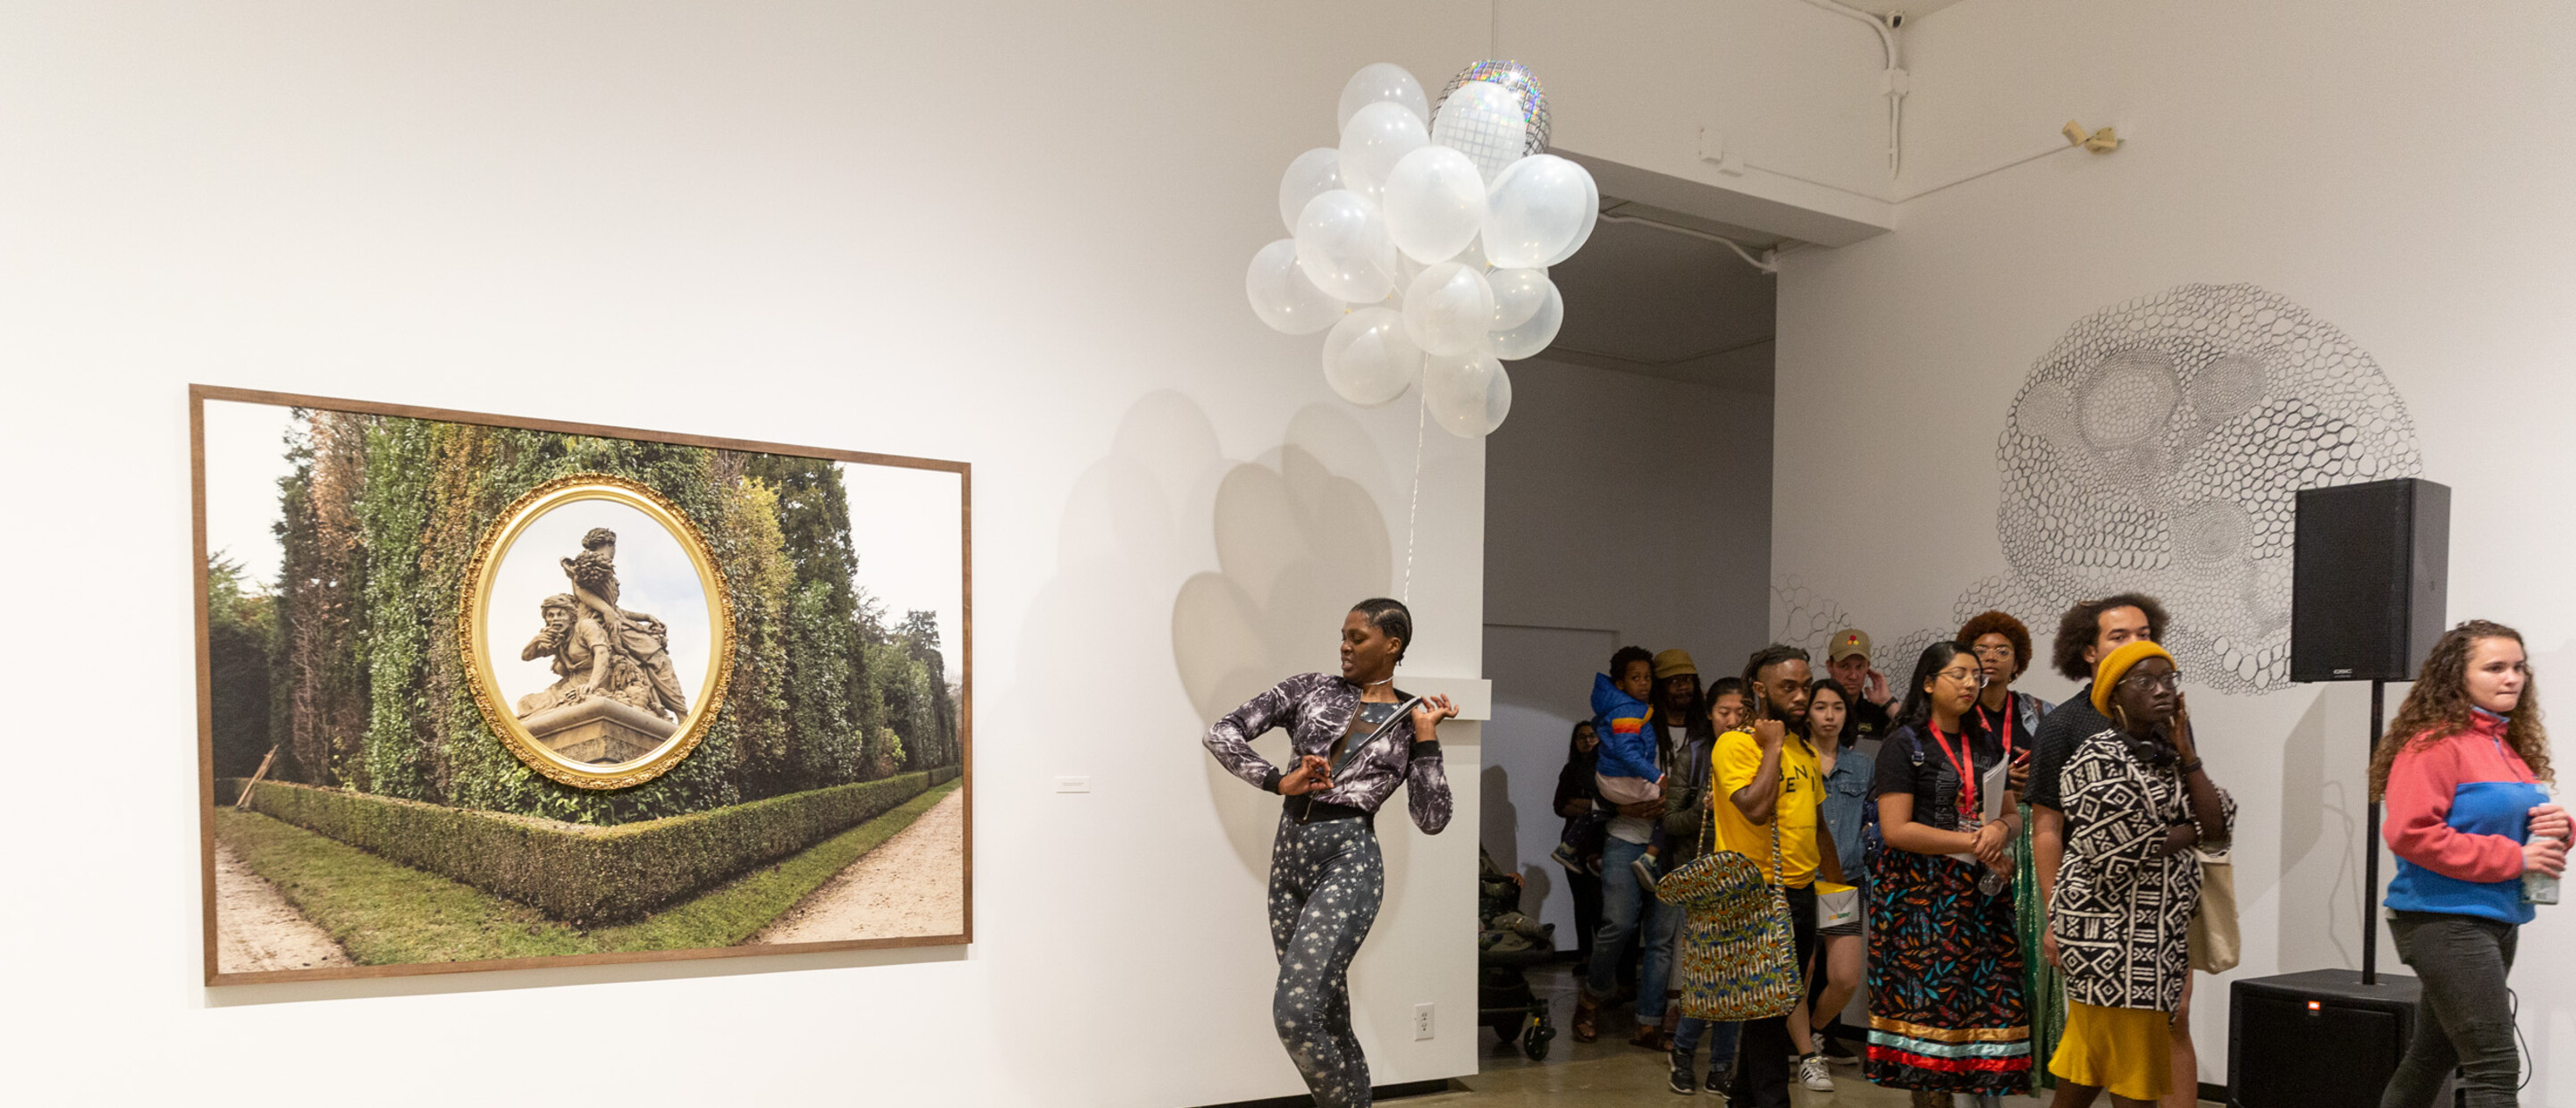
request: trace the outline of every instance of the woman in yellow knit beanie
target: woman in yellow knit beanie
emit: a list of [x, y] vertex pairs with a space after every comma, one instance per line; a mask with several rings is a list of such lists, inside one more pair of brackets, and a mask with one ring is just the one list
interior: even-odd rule
[[2108, 1090], [2117, 1105], [2151, 1105], [2171, 1090], [2171, 1023], [2188, 977], [2187, 932], [2201, 894], [2201, 873], [2194, 847], [2218, 848], [2230, 838], [2235, 810], [2233, 799], [2212, 783], [2202, 766], [2172, 656], [2152, 640], [2127, 643], [2098, 660], [2092, 702], [2115, 725], [2082, 741], [2063, 772], [2069, 838], [2048, 920], [2064, 964], [2069, 1016], [2049, 1069], [2061, 1081], [2060, 1100], [2088, 1101], [2090, 1089]]

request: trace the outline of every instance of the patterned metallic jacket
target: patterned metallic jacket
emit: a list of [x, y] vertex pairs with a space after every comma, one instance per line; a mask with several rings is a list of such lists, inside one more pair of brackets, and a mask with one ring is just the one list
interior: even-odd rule
[[[1336, 675], [1309, 673], [1290, 677], [1215, 722], [1202, 741], [1211, 754], [1233, 774], [1262, 789], [1275, 792], [1283, 773], [1252, 749], [1250, 741], [1274, 728], [1288, 729], [1292, 755], [1327, 755], [1344, 733], [1360, 703], [1360, 686]], [[1350, 766], [1338, 774], [1333, 788], [1313, 795], [1317, 801], [1350, 806], [1374, 814], [1399, 784], [1410, 784], [1408, 807], [1412, 821], [1426, 833], [1437, 834], [1447, 826], [1453, 813], [1453, 802], [1436, 741], [1415, 746], [1410, 715], [1397, 719], [1373, 742], [1358, 752], [1344, 752]]]
[[[2159, 853], [2169, 827], [2191, 821], [2186, 788], [2167, 747], [2162, 756], [2113, 728], [2084, 739], [2065, 768], [2063, 786], [2069, 834], [2047, 921], [2059, 942], [2068, 1000], [2100, 1007], [2177, 1011], [2188, 974], [2187, 932], [2200, 901], [2202, 869], [2192, 848], [2168, 856]], [[2223, 788], [2218, 793], [2226, 829], [2204, 829], [2208, 840], [2230, 839], [2238, 806]]]

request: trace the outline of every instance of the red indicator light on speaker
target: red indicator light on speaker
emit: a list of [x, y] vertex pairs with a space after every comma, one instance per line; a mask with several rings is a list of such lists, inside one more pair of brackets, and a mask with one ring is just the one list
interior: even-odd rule
[[2306, 1004], [2309, 1011], [2318, 1011], [2322, 1008], [2320, 1002], [2311, 1000]]

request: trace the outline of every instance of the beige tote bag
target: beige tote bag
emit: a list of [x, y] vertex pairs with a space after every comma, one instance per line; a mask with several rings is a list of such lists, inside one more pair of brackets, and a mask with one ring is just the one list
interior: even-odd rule
[[2194, 853], [2201, 868], [2202, 880], [2201, 899], [2188, 931], [2188, 956], [2190, 969], [2214, 974], [2226, 972], [2238, 965], [2241, 958], [2241, 937], [2229, 854], [2225, 851], [2210, 853], [2195, 849]]

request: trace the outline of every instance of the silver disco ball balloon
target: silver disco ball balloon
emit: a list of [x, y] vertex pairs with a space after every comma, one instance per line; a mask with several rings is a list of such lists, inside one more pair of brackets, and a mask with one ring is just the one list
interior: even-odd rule
[[[1549, 112], [1543, 88], [1527, 67], [1515, 61], [1494, 59], [1477, 62], [1462, 70], [1446, 84], [1438, 101], [1443, 104], [1461, 86], [1471, 81], [1491, 82], [1503, 86], [1519, 101], [1527, 129], [1524, 156], [1545, 152], [1550, 134]], [[1438, 107], [1436, 103], [1434, 109], [1436, 119]]]

